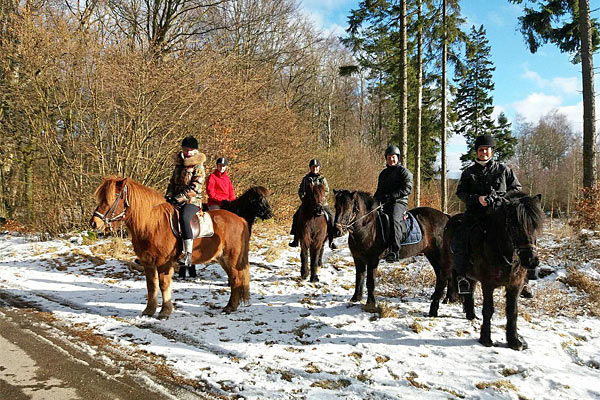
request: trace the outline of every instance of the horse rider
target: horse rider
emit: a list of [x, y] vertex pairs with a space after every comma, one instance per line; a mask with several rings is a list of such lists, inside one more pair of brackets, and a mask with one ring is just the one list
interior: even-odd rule
[[194, 215], [202, 210], [202, 184], [204, 180], [205, 174], [203, 163], [206, 159], [205, 155], [198, 151], [198, 141], [192, 136], [187, 136], [181, 143], [182, 148], [174, 156], [175, 167], [166, 192], [165, 199], [170, 203], [179, 209], [179, 221], [183, 243], [183, 251], [178, 263], [184, 267], [190, 267], [191, 263], [193, 244], [193, 236], [191, 226], [191, 221]]
[[377, 188], [374, 196], [383, 206], [384, 213], [388, 215], [391, 221], [390, 228], [390, 242], [389, 251], [385, 259], [388, 263], [399, 261], [399, 251], [406, 229], [404, 221], [404, 216], [407, 210], [408, 202], [408, 197], [412, 191], [413, 179], [412, 173], [405, 167], [399, 163], [400, 151], [398, 147], [394, 145], [389, 145], [385, 151], [386, 166], [379, 175]]
[[[299, 186], [298, 192], [301, 202], [306, 195], [310, 183], [314, 186], [320, 185], [324, 186], [325, 191], [325, 204], [323, 205], [323, 209], [326, 214], [328, 236], [329, 242], [329, 247], [332, 249], [337, 249], [337, 245], [333, 242], [334, 236], [334, 218], [331, 210], [326, 201], [327, 196], [329, 192], [329, 187], [326, 178], [320, 172], [321, 164], [318, 159], [312, 159], [309, 163], [309, 172], [303, 178]], [[294, 236], [293, 241], [289, 243], [289, 246], [294, 247], [298, 247], [297, 228], [297, 220], [300, 209], [299, 209], [294, 213], [292, 227], [290, 233]]]
[[456, 230], [452, 245], [454, 265], [454, 269], [457, 277], [459, 294], [467, 294], [471, 292], [470, 282], [465, 278], [471, 266], [469, 259], [469, 237], [473, 228], [481, 222], [486, 213], [494, 209], [494, 205], [498, 205], [502, 198], [508, 194], [521, 190], [521, 185], [510, 167], [492, 159], [495, 146], [495, 139], [486, 133], [477, 137], [474, 144], [477, 155], [475, 162], [463, 171], [457, 189], [457, 196], [465, 203], [466, 207], [462, 224]]
[[236, 197], [232, 183], [227, 173], [228, 161], [226, 157], [219, 157], [216, 162], [216, 169], [206, 178], [207, 204], [209, 210], [220, 209], [222, 205], [223, 201], [233, 201]]

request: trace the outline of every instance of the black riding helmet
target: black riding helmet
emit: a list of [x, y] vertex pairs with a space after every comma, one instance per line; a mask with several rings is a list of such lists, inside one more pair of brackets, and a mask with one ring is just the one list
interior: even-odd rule
[[397, 146], [393, 145], [389, 145], [385, 151], [385, 157], [389, 156], [387, 155], [391, 155], [396, 154], [399, 158], [401, 153], [400, 150]]
[[309, 164], [309, 168], [313, 166], [316, 166], [321, 167], [321, 164], [319, 160], [317, 159], [314, 159], [310, 160]]
[[491, 135], [485, 134], [477, 137], [475, 141], [475, 150], [476, 150], [480, 147], [490, 147], [495, 148], [495, 141], [494, 139]]
[[228, 159], [224, 157], [221, 157], [217, 159], [216, 162], [217, 165], [220, 164], [227, 166], [228, 164]]
[[194, 149], [198, 149], [199, 145], [197, 139], [190, 135], [183, 139], [181, 146], [184, 147]]

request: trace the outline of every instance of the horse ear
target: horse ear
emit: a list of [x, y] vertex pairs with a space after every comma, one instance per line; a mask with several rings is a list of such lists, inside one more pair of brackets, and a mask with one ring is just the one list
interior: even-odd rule
[[349, 191], [349, 194], [352, 195], [350, 196], [354, 198], [356, 196], [357, 192], [356, 190], [354, 191]]
[[334, 189], [333, 190], [334, 196], [335, 196], [340, 192], [338, 190]]

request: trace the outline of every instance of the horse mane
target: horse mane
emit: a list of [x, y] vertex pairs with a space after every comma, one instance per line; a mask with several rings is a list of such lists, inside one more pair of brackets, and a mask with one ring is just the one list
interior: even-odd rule
[[370, 193], [362, 191], [356, 191], [357, 195], [361, 202], [364, 203], [368, 211], [372, 210], [374, 208], [378, 205], [378, 203]]
[[128, 225], [137, 227], [138, 234], [142, 234], [153, 232], [158, 228], [160, 224], [167, 220], [173, 209], [171, 205], [165, 202], [164, 197], [157, 191], [141, 184], [130, 178], [120, 178], [112, 176], [104, 179], [104, 181], [96, 190], [94, 194], [98, 202], [105, 202], [110, 205], [115, 201], [117, 183], [121, 183], [121, 187], [126, 185], [128, 189], [127, 196], [128, 201], [131, 206], [125, 220]]
[[534, 231], [538, 233], [541, 231], [545, 217], [539, 203], [535, 197], [532, 197], [520, 191], [509, 193], [505, 198], [509, 204], [515, 207], [518, 222], [524, 226], [527, 231]]

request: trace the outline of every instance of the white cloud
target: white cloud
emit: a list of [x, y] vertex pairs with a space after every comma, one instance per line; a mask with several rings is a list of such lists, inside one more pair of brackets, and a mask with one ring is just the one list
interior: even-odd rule
[[540, 117], [552, 110], [561, 107], [562, 99], [558, 96], [547, 95], [542, 93], [534, 93], [529, 95], [523, 100], [516, 102], [512, 106], [515, 112], [523, 116], [527, 120], [531, 122], [535, 122], [539, 120]]
[[539, 88], [544, 89], [553, 93], [572, 94], [577, 94], [580, 87], [579, 79], [576, 77], [555, 77], [551, 79], [545, 79], [536, 72], [532, 71], [525, 67], [525, 71], [522, 76], [524, 78], [534, 82]]

